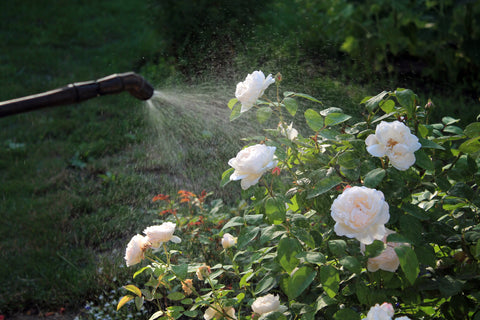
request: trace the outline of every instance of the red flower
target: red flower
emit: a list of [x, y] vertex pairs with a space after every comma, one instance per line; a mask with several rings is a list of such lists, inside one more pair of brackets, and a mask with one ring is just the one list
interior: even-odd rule
[[272, 170], [272, 174], [275, 175], [279, 176], [281, 172], [281, 170], [278, 166], [276, 167]]

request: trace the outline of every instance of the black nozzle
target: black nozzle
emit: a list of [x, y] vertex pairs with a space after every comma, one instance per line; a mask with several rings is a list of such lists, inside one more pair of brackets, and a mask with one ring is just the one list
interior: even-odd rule
[[3, 102], [0, 102], [0, 117], [11, 115], [34, 110], [46, 107], [78, 103], [88, 99], [103, 95], [121, 93], [119, 92], [127, 91], [136, 98], [142, 100], [148, 100], [154, 95], [154, 87], [141, 76], [132, 72], [119, 74], [114, 74], [98, 80], [71, 84], [61, 88], [38, 94], [24, 97]]

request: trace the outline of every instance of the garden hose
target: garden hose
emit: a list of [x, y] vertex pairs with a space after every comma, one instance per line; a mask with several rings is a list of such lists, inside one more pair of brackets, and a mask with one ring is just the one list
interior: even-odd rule
[[82, 82], [70, 84], [64, 87], [42, 93], [5, 101], [0, 103], [0, 117], [3, 117], [47, 107], [78, 103], [94, 97], [110, 94], [114, 94], [127, 91], [136, 98], [142, 100], [147, 100], [151, 98], [154, 92], [154, 87], [141, 76], [133, 72], [126, 72], [128, 73], [115, 74], [93, 81]]

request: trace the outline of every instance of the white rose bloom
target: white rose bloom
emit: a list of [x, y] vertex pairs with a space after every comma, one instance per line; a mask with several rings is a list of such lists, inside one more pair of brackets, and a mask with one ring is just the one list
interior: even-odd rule
[[262, 71], [255, 71], [251, 74], [248, 74], [244, 82], [237, 83], [235, 95], [242, 105], [241, 112], [247, 111], [255, 104], [259, 97], [261, 97], [268, 86], [275, 82], [275, 80], [270, 73], [266, 78]]
[[176, 224], [171, 222], [166, 222], [161, 225], [153, 226], [148, 227], [143, 231], [147, 238], [151, 243], [153, 248], [157, 248], [164, 242], [171, 241], [175, 243], [180, 243], [181, 239], [173, 234], [175, 230]]
[[385, 224], [389, 219], [389, 206], [384, 200], [383, 192], [365, 187], [354, 186], [345, 190], [342, 194], [337, 197], [332, 204], [331, 209], [331, 214], [336, 223], [334, 229], [337, 235], [342, 236], [346, 236], [350, 238], [355, 238], [364, 244], [370, 244], [376, 239], [380, 240], [385, 236], [386, 232]]
[[[210, 307], [205, 311], [204, 318], [206, 320], [210, 320], [216, 318], [216, 319], [220, 319], [225, 318], [222, 313], [217, 311], [218, 310], [222, 310], [222, 308], [216, 304], [212, 307]], [[229, 317], [225, 319], [237, 319], [235, 315], [235, 309], [232, 307], [225, 307], [227, 308], [223, 308], [223, 312]]]
[[275, 147], [267, 146], [262, 144], [258, 144], [246, 148], [240, 151], [235, 158], [229, 160], [228, 164], [235, 169], [234, 173], [230, 176], [230, 180], [237, 180], [241, 179], [241, 187], [245, 190], [251, 186], [256, 184], [264, 173], [268, 170], [273, 169], [277, 163], [274, 159], [274, 153], [276, 149]]
[[151, 244], [146, 237], [138, 234], [131, 239], [127, 246], [126, 251], [125, 258], [127, 267], [140, 263], [144, 258], [144, 254], [145, 250], [151, 246]]
[[[383, 242], [386, 243], [386, 247], [384, 251], [379, 255], [373, 258], [369, 258], [367, 262], [367, 270], [371, 272], [375, 272], [379, 270], [379, 269], [391, 272], [395, 272], [398, 268], [400, 263], [397, 254], [393, 248], [408, 244], [403, 243], [389, 242], [386, 241], [388, 235], [395, 233], [393, 230], [386, 228], [386, 233], [383, 239]], [[365, 245], [361, 243], [361, 248], [362, 254], [365, 249]]]
[[230, 233], [225, 233], [222, 238], [221, 243], [224, 249], [227, 249], [233, 246], [237, 243], [237, 238], [232, 236]]
[[382, 305], [376, 304], [375, 306], [371, 307], [367, 315], [367, 317], [362, 319], [363, 320], [391, 320], [394, 314], [394, 310], [392, 305], [389, 303], [383, 303]]
[[287, 127], [285, 123], [281, 122], [280, 122], [278, 126], [281, 134], [285, 136], [290, 140], [292, 141], [296, 139], [298, 135], [298, 131], [294, 128], [293, 127], [293, 122]]
[[382, 121], [376, 128], [375, 134], [369, 135], [365, 141], [367, 147], [367, 151], [372, 155], [376, 157], [380, 157], [387, 156], [394, 167], [399, 170], [404, 171], [406, 170], [415, 163], [415, 159], [414, 152], [420, 149], [421, 145], [415, 135], [411, 134], [410, 130], [403, 122], [395, 121], [390, 123]]
[[260, 297], [255, 300], [251, 307], [254, 312], [260, 315], [266, 314], [266, 313], [278, 311], [280, 308], [280, 302], [278, 294], [277, 296], [270, 294], [265, 295], [267, 296]]
[[406, 316], [402, 316], [402, 317], [395, 318], [395, 320], [412, 320], [410, 318]]

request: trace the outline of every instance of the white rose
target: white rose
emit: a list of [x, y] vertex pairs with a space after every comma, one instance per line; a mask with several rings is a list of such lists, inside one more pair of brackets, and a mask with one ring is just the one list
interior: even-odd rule
[[255, 71], [251, 74], [248, 74], [244, 82], [237, 83], [235, 95], [242, 105], [241, 112], [247, 111], [255, 104], [259, 97], [261, 97], [270, 84], [274, 83], [275, 80], [270, 73], [266, 78], [262, 71]]
[[296, 139], [298, 135], [298, 131], [294, 128], [293, 127], [293, 121], [288, 127], [285, 123], [281, 122], [280, 122], [278, 126], [281, 134], [285, 136], [290, 140], [292, 141]]
[[260, 315], [266, 314], [266, 313], [278, 311], [280, 308], [280, 302], [278, 294], [277, 296], [270, 294], [265, 295], [267, 296], [260, 297], [256, 299], [253, 303], [251, 307], [254, 312]]
[[375, 306], [371, 307], [367, 315], [367, 317], [362, 319], [363, 320], [391, 320], [394, 314], [394, 310], [392, 305], [386, 302], [381, 305], [377, 304]]
[[402, 317], [395, 318], [395, 320], [412, 320], [410, 318], [406, 316], [402, 316]]
[[[205, 312], [204, 317], [205, 320], [210, 320], [216, 318], [216, 319], [220, 319], [224, 318], [224, 315], [220, 312], [218, 311], [222, 310], [222, 308], [217, 304], [216, 303], [213, 307], [209, 307]], [[237, 319], [235, 315], [235, 309], [232, 307], [225, 307], [227, 308], [223, 308], [223, 312], [223, 313], [227, 315], [229, 317], [226, 319]]]
[[406, 170], [415, 163], [415, 159], [414, 152], [420, 149], [421, 145], [415, 135], [411, 134], [410, 129], [403, 123], [398, 121], [390, 122], [390, 123], [382, 121], [376, 128], [375, 134], [369, 135], [365, 141], [367, 147], [367, 151], [373, 156], [378, 157], [388, 156], [390, 161], [395, 168], [402, 171]]
[[385, 236], [386, 232], [385, 224], [389, 219], [389, 206], [384, 200], [383, 192], [365, 187], [359, 187], [355, 186], [345, 190], [342, 194], [337, 197], [332, 204], [331, 209], [331, 214], [336, 223], [334, 229], [337, 235], [356, 239], [365, 244], [370, 244], [376, 239], [380, 240]]
[[237, 243], [237, 238], [232, 236], [231, 234], [227, 233], [225, 233], [222, 238], [221, 243], [224, 249], [227, 249], [233, 246]]
[[230, 180], [237, 180], [241, 179], [241, 187], [245, 190], [251, 186], [256, 184], [264, 173], [265, 172], [275, 167], [277, 163], [274, 159], [274, 153], [276, 149], [275, 147], [267, 146], [262, 144], [258, 144], [246, 148], [240, 151], [235, 158], [229, 160], [228, 164], [235, 169], [234, 173], [230, 176]]
[[175, 243], [180, 243], [181, 239], [173, 234], [175, 230], [176, 224], [171, 222], [166, 222], [161, 225], [153, 226], [148, 227], [143, 231], [146, 236], [148, 240], [152, 245], [153, 248], [157, 248], [164, 242], [171, 241]]
[[[387, 236], [396, 232], [387, 228], [386, 229], [386, 233], [383, 239], [383, 242], [386, 243], [386, 247], [384, 251], [379, 255], [373, 258], [369, 258], [367, 262], [367, 270], [371, 272], [375, 272], [379, 270], [379, 269], [391, 272], [395, 272], [398, 268], [400, 263], [397, 255], [394, 248], [407, 244], [402, 243], [390, 242], [386, 242]], [[365, 249], [365, 245], [361, 244], [361, 250], [363, 253]]]
[[125, 258], [127, 267], [140, 263], [144, 258], [144, 254], [145, 250], [151, 246], [151, 243], [147, 239], [147, 238], [141, 235], [137, 234], [131, 239], [127, 246], [126, 251]]

